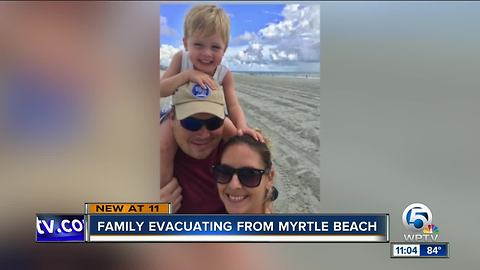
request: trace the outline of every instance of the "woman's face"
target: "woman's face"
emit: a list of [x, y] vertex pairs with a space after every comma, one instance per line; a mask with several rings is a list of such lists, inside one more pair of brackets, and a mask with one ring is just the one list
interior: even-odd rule
[[[220, 197], [229, 213], [233, 214], [254, 213], [264, 213], [264, 205], [266, 200], [267, 188], [271, 188], [273, 183], [273, 171], [269, 171], [262, 175], [261, 182], [257, 187], [251, 188], [242, 185], [238, 178], [238, 174], [234, 174], [229, 182], [225, 184], [218, 183], [217, 185]], [[220, 164], [229, 166], [236, 169], [246, 167], [264, 170], [265, 166], [259, 153], [249, 146], [245, 144], [236, 144], [227, 148], [223, 153]]]

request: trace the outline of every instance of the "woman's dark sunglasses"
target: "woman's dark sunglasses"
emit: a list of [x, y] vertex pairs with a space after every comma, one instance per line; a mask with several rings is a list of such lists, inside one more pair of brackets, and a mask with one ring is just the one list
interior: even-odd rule
[[196, 131], [200, 130], [204, 124], [208, 130], [211, 131], [215, 130], [219, 128], [223, 125], [224, 119], [222, 119], [218, 117], [214, 117], [207, 119], [200, 119], [192, 117], [188, 117], [180, 121], [181, 125], [181, 126], [186, 129], [192, 131]]
[[236, 169], [231, 167], [227, 165], [220, 164], [213, 167], [214, 176], [217, 182], [217, 183], [226, 184], [230, 182], [234, 174], [236, 174], [241, 184], [244, 186], [252, 188], [256, 187], [260, 184], [263, 174], [268, 171], [264, 170], [246, 167]]

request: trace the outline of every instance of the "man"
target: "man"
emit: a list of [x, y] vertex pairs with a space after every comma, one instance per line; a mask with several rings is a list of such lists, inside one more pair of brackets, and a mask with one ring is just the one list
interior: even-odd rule
[[190, 83], [180, 87], [173, 96], [173, 108], [169, 116], [173, 131], [173, 136], [178, 148], [174, 161], [173, 179], [160, 190], [161, 201], [172, 202], [172, 212], [183, 213], [227, 213], [218, 195], [216, 183], [213, 175], [212, 166], [219, 162], [223, 146], [222, 137], [223, 139], [225, 112], [225, 104], [223, 92], [218, 87], [215, 91], [202, 89], [198, 84]]

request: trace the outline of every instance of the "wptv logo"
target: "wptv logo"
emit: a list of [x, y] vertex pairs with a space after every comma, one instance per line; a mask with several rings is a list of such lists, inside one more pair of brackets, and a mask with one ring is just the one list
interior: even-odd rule
[[436, 241], [438, 238], [439, 228], [432, 223], [432, 218], [433, 218], [431, 210], [425, 205], [420, 203], [413, 203], [405, 208], [402, 217], [403, 224], [408, 230], [416, 232], [412, 234], [404, 234], [404, 238], [406, 242]]

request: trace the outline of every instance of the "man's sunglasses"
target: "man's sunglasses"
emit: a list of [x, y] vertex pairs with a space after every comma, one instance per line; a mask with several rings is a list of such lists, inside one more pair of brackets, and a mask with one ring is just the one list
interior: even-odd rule
[[215, 130], [219, 128], [223, 125], [224, 119], [222, 119], [218, 117], [213, 117], [205, 120], [192, 117], [188, 117], [180, 121], [180, 123], [182, 127], [190, 131], [196, 131], [200, 130], [204, 124], [208, 130], [211, 131]]
[[221, 184], [225, 184], [229, 183], [232, 179], [233, 175], [236, 174], [241, 184], [244, 186], [252, 188], [256, 187], [260, 184], [263, 174], [268, 170], [264, 170], [246, 167], [236, 169], [231, 167], [227, 165], [220, 164], [213, 167], [214, 176], [217, 182]]

